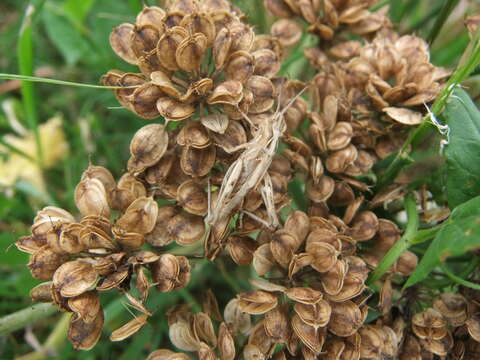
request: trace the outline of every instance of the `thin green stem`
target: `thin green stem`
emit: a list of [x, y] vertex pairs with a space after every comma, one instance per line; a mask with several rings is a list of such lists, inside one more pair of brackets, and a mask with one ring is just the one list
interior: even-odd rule
[[419, 224], [419, 216], [415, 199], [413, 195], [409, 194], [405, 198], [404, 202], [408, 220], [407, 226], [405, 232], [401, 238], [387, 253], [381, 261], [377, 268], [373, 271], [369, 278], [367, 283], [370, 284], [381, 278], [390, 268], [394, 264], [404, 251], [408, 249], [411, 244], [412, 239], [417, 232]]
[[32, 352], [23, 356], [18, 357], [14, 360], [42, 360], [52, 356], [52, 355], [57, 356], [59, 350], [65, 342], [67, 338], [67, 331], [69, 326], [71, 314], [69, 313], [65, 313], [55, 327], [40, 350]]
[[51, 304], [40, 303], [42, 304], [36, 304], [6, 316], [0, 318], [0, 335], [6, 334], [15, 331], [49, 316], [59, 310]]
[[422, 243], [429, 240], [433, 239], [440, 229], [442, 228], [443, 224], [440, 224], [436, 226], [428, 229], [419, 230], [413, 237], [411, 241], [411, 245], [414, 245]]
[[89, 84], [79, 83], [47, 78], [31, 76], [20, 75], [14, 74], [0, 73], [0, 79], [15, 80], [20, 80], [30, 82], [38, 82], [59, 85], [71, 86], [76, 87], [81, 87], [99, 89], [117, 89], [136, 88], [137, 86], [124, 87], [120, 86], [115, 86], [95, 85]]
[[474, 283], [464, 279], [456, 275], [449, 269], [445, 263], [443, 263], [440, 265], [445, 274], [452, 280], [456, 283], [476, 290], [480, 290], [480, 284]]

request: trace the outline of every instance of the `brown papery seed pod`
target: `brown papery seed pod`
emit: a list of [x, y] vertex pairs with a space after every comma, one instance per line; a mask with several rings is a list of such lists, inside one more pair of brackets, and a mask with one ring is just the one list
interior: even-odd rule
[[251, 328], [251, 319], [250, 315], [241, 311], [239, 304], [239, 299], [236, 298], [229, 301], [225, 307], [224, 312], [224, 317], [226, 324], [228, 324], [232, 330], [234, 334], [239, 333], [246, 334]]
[[75, 203], [80, 212], [85, 216], [88, 215], [100, 215], [108, 218], [110, 215], [110, 209], [107, 198], [107, 194], [104, 186], [100, 180], [96, 179], [85, 179], [78, 184], [75, 190]]
[[208, 200], [207, 195], [203, 188], [203, 186], [197, 183], [192, 180], [188, 180], [180, 185], [177, 190], [177, 199], [178, 205], [182, 206], [185, 210], [192, 214], [197, 215], [206, 215], [208, 208]]
[[214, 329], [213, 324], [210, 318], [207, 314], [201, 312], [193, 315], [193, 328], [197, 337], [202, 341], [206, 342], [209, 346], [216, 347], [217, 343], [217, 340]]
[[151, 124], [143, 127], [135, 133], [130, 144], [130, 150], [132, 158], [129, 162], [129, 171], [137, 172], [142, 170], [157, 163], [167, 150], [168, 144], [168, 134], [165, 130], [164, 126], [160, 124]]
[[347, 337], [355, 334], [358, 329], [362, 326], [363, 322], [363, 316], [359, 307], [353, 301], [348, 301], [341, 303], [332, 303], [332, 312], [328, 328], [330, 332], [340, 337]]
[[218, 344], [221, 360], [235, 360], [235, 346], [234, 339], [230, 330], [226, 324], [222, 322], [219, 327], [218, 340]]
[[78, 314], [73, 314], [70, 320], [70, 325], [68, 331], [68, 338], [73, 345], [76, 350], [90, 350], [98, 341], [101, 335], [102, 330], [104, 322], [104, 315], [103, 311], [99, 311], [94, 321], [87, 323], [80, 318]]
[[60, 291], [61, 295], [68, 298], [77, 296], [87, 291], [94, 289], [98, 280], [98, 274], [94, 269], [92, 264], [86, 261], [80, 260], [74, 260], [76, 261], [71, 261], [64, 264], [58, 268], [53, 277], [53, 286]]
[[278, 299], [275, 295], [265, 291], [261, 290], [255, 290], [244, 293], [238, 294], [237, 297], [239, 300], [238, 306], [243, 312], [254, 315], [258, 315], [263, 314], [267, 312], [276, 307], [278, 303]]
[[412, 329], [415, 334], [421, 339], [428, 339], [439, 340], [446, 336], [448, 331], [446, 326], [447, 324], [441, 313], [431, 308], [423, 312], [415, 314], [412, 319]]
[[47, 282], [41, 283], [30, 290], [29, 295], [34, 302], [43, 302], [48, 303], [53, 301], [52, 296], [52, 282], [51, 281]]
[[133, 232], [141, 234], [147, 234], [153, 230], [157, 219], [158, 211], [158, 203], [150, 197], [140, 197], [133, 202], [127, 209], [121, 218], [120, 217], [114, 225], [126, 232]]
[[315, 329], [314, 327], [304, 323], [298, 315], [293, 315], [291, 327], [292, 326], [293, 330], [300, 340], [312, 351], [316, 354], [319, 354], [322, 350], [323, 345], [325, 341], [326, 335], [325, 329]]
[[98, 313], [102, 311], [98, 292], [94, 291], [89, 291], [73, 298], [68, 298], [68, 307], [77, 315], [79, 319], [86, 323], [93, 323], [98, 315]]

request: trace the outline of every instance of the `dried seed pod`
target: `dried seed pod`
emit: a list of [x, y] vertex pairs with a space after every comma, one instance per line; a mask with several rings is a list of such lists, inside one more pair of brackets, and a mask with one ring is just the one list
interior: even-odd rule
[[138, 64], [137, 57], [133, 51], [132, 47], [132, 43], [131, 39], [134, 32], [134, 26], [131, 24], [125, 23], [113, 28], [109, 38], [110, 45], [116, 54], [125, 61], [136, 66]]
[[130, 173], [127, 173], [122, 176], [118, 182], [117, 187], [112, 198], [112, 207], [120, 210], [124, 210], [137, 198], [142, 196], [146, 196], [146, 190], [144, 185], [139, 181]]
[[221, 134], [212, 134], [215, 144], [221, 148], [228, 153], [232, 153], [238, 150], [241, 146], [247, 142], [247, 134], [244, 127], [239, 122], [235, 121], [230, 121], [225, 131]]
[[361, 337], [361, 342], [360, 353], [362, 358], [369, 359], [375, 359], [379, 358], [382, 350], [383, 342], [382, 334], [380, 329], [375, 326], [370, 325], [366, 325], [359, 329], [359, 333]]
[[255, 270], [259, 276], [263, 276], [269, 272], [271, 268], [275, 265], [275, 260], [271, 251], [270, 243], [265, 243], [257, 248], [255, 252], [254, 252], [252, 264]]
[[27, 266], [35, 279], [42, 280], [51, 280], [54, 274], [58, 267], [64, 263], [69, 258], [64, 254], [59, 254], [53, 251], [48, 245], [45, 245], [33, 253]]
[[350, 142], [353, 136], [353, 129], [351, 124], [347, 122], [341, 121], [336, 123], [332, 131], [328, 133], [327, 142], [327, 146], [329, 150], [333, 151], [342, 149], [346, 147]]
[[61, 296], [69, 298], [77, 296], [87, 291], [94, 289], [98, 280], [98, 274], [91, 263], [81, 260], [73, 260], [65, 263], [59, 267], [53, 276], [53, 286], [60, 291]]
[[151, 166], [158, 162], [165, 153], [168, 145], [168, 134], [165, 130], [164, 126], [160, 124], [151, 124], [143, 127], [135, 133], [130, 144], [130, 150], [132, 157], [128, 163], [129, 171], [137, 172], [142, 171], [146, 168]]
[[230, 53], [230, 49], [232, 44], [232, 37], [230, 32], [228, 28], [224, 27], [217, 33], [213, 46], [212, 54], [215, 61], [215, 67], [217, 70], [221, 69], [225, 65], [227, 58]]
[[158, 99], [163, 95], [159, 88], [155, 85], [151, 83], [147, 83], [137, 87], [129, 99], [126, 100], [131, 102], [128, 107], [138, 115], [144, 119], [151, 120], [157, 118], [160, 114], [158, 108], [156, 105]]
[[274, 259], [283, 266], [287, 266], [290, 261], [291, 261], [294, 254], [300, 245], [300, 243], [296, 236], [284, 230], [278, 230], [273, 234], [272, 239], [270, 243], [270, 249]]
[[[263, 76], [254, 75], [249, 78], [246, 84], [246, 88], [250, 90], [253, 94], [253, 98], [254, 102], [250, 105], [249, 109], [249, 113], [256, 114], [262, 113], [267, 111], [273, 106], [274, 102], [274, 98], [275, 90], [272, 82], [267, 77]], [[255, 69], [259, 66], [257, 61]]]
[[415, 314], [412, 319], [412, 329], [415, 334], [421, 339], [426, 339], [439, 340], [443, 338], [447, 335], [448, 330], [446, 326], [447, 324], [441, 313], [431, 308], [423, 312]]
[[151, 245], [161, 247], [159, 246], [164, 246], [174, 241], [174, 238], [168, 233], [167, 228], [168, 223], [174, 216], [178, 214], [179, 211], [176, 207], [169, 205], [165, 206], [158, 207], [158, 213], [154, 228], [147, 236], [146, 239]]
[[29, 254], [33, 254], [39, 250], [42, 247], [46, 245], [46, 239], [43, 235], [42, 237], [33, 235], [31, 236], [26, 236], [20, 237], [15, 243], [15, 245], [19, 251], [25, 252]]
[[146, 234], [150, 232], [154, 229], [158, 213], [158, 203], [150, 197], [139, 197], [128, 207], [123, 216], [119, 218], [115, 224], [115, 228], [118, 228], [125, 232], [132, 232], [140, 234]]
[[326, 337], [326, 333], [325, 329], [315, 329], [314, 327], [304, 323], [298, 315], [294, 315], [292, 319], [292, 328], [296, 335], [303, 343], [306, 346], [317, 355], [321, 352]]
[[179, 45], [188, 35], [187, 31], [183, 27], [175, 26], [171, 28], [166, 30], [159, 40], [157, 44], [157, 53], [158, 59], [161, 65], [167, 69], [174, 71], [180, 68], [176, 60], [176, 52]]
[[377, 217], [373, 212], [367, 211], [363, 211], [356, 216], [353, 222], [350, 235], [357, 241], [364, 241], [372, 239], [375, 235], [379, 227], [379, 221]]
[[189, 30], [189, 33], [193, 34], [198, 33], [202, 33], [206, 37], [207, 41], [207, 46], [210, 47], [212, 46], [215, 39], [216, 32], [215, 25], [212, 18], [209, 14], [199, 13], [192, 13], [184, 17], [179, 25]]
[[215, 161], [216, 153], [216, 149], [213, 145], [203, 149], [196, 149], [192, 147], [186, 147], [182, 148], [181, 159], [181, 168], [185, 174], [198, 177], [204, 176], [209, 173], [213, 166]]
[[179, 102], [169, 97], [159, 97], [156, 102], [156, 106], [160, 115], [161, 115], [168, 121], [180, 121], [186, 119], [190, 117], [194, 114], [196, 108], [191, 105]]
[[234, 339], [227, 325], [223, 322], [219, 325], [218, 341], [218, 345], [220, 356], [222, 360], [235, 360], [235, 346]]
[[236, 105], [242, 100], [243, 94], [243, 86], [241, 82], [234, 80], [228, 80], [216, 86], [213, 92], [207, 100], [207, 103], [212, 105], [215, 104], [219, 104]]
[[261, 290], [255, 290], [244, 293], [238, 294], [237, 297], [239, 300], [238, 305], [240, 309], [244, 312], [248, 314], [257, 315], [263, 314], [267, 312], [276, 307], [278, 303], [278, 299], [275, 295], [265, 291]]
[[257, 247], [256, 242], [252, 239], [248, 237], [230, 236], [227, 243], [229, 253], [233, 261], [238, 265], [243, 266], [251, 264], [253, 260], [253, 255]]
[[123, 267], [112, 273], [108, 275], [99, 282], [99, 285], [97, 285], [96, 290], [101, 291], [107, 291], [120, 286], [127, 278], [129, 274], [129, 272], [128, 268]]
[[265, 360], [266, 358], [258, 346], [250, 344], [248, 344], [244, 346], [243, 351], [243, 357], [247, 360]]
[[52, 281], [47, 281], [49, 282], [45, 282], [41, 283], [30, 290], [29, 295], [34, 302], [43, 302], [48, 303], [53, 301], [52, 296]]
[[289, 340], [291, 330], [290, 329], [289, 319], [287, 309], [285, 306], [278, 306], [265, 314], [264, 322], [265, 332], [277, 343], [285, 343]]
[[201, 312], [193, 315], [193, 328], [196, 335], [200, 341], [204, 341], [210, 346], [215, 347], [217, 344], [217, 340], [213, 326], [213, 324], [210, 318], [207, 314]]
[[227, 115], [222, 114], [209, 114], [209, 115], [202, 117], [200, 120], [202, 124], [205, 128], [207, 128], [215, 133], [222, 134], [224, 134], [229, 124], [229, 120]]
[[316, 203], [320, 203], [328, 200], [333, 193], [335, 188], [335, 181], [330, 177], [325, 175], [320, 178], [317, 183], [313, 182], [310, 178], [307, 182], [306, 187], [306, 193], [309, 199]]
[[299, 42], [302, 35], [302, 29], [300, 25], [295, 21], [288, 19], [280, 19], [275, 22], [271, 27], [271, 34], [280, 41], [281, 44], [285, 47], [289, 47], [294, 45]]
[[110, 209], [107, 198], [107, 194], [104, 186], [100, 180], [96, 179], [86, 179], [81, 181], [76, 187], [75, 192], [75, 202], [78, 209], [84, 216], [89, 215], [100, 215], [108, 218], [110, 215]]
[[246, 51], [237, 51], [229, 56], [228, 61], [225, 68], [226, 76], [226, 80], [234, 80], [239, 82], [244, 83], [252, 76], [256, 67], [255, 59], [253, 55]]
[[177, 199], [178, 205], [182, 206], [185, 210], [192, 214], [197, 215], [206, 215], [208, 208], [208, 202], [207, 195], [202, 186], [192, 180], [187, 180], [180, 185], [177, 190]]
[[78, 296], [68, 299], [68, 307], [77, 315], [79, 319], [86, 323], [90, 323], [94, 322], [98, 315], [98, 313], [102, 311], [98, 292], [94, 291], [90, 291], [82, 294]]
[[82, 320], [76, 312], [71, 316], [68, 332], [68, 338], [73, 345], [74, 349], [79, 350], [90, 350], [98, 341], [101, 335], [102, 330], [104, 322], [104, 315], [103, 311], [99, 311], [94, 321], [88, 323]]
[[169, 337], [171, 342], [178, 348], [184, 351], [194, 351], [198, 350], [200, 346], [200, 342], [191, 328], [189, 324], [185, 321], [178, 321], [170, 325], [169, 330]]
[[330, 320], [331, 312], [331, 307], [328, 301], [324, 300], [321, 300], [316, 303], [311, 305], [302, 303], [294, 303], [294, 310], [301, 320], [307, 324], [314, 327], [315, 329], [326, 326]]
[[326, 273], [333, 269], [336, 264], [339, 253], [331, 244], [319, 242], [311, 242], [308, 247], [308, 252], [313, 258], [311, 264], [312, 268], [316, 270], [321, 273]]
[[190, 359], [187, 355], [180, 353], [176, 353], [170, 350], [164, 349], [159, 349], [149, 354], [147, 360], [190, 360]]
[[150, 53], [155, 49], [159, 39], [160, 35], [159, 28], [150, 24], [143, 25], [138, 25], [134, 27], [133, 32], [131, 39], [131, 47], [137, 58], [148, 55]]
[[324, 291], [329, 295], [333, 296], [339, 294], [343, 286], [348, 266], [347, 266], [346, 262], [342, 260], [338, 260], [331, 269], [326, 272], [327, 273], [322, 274], [321, 280]]
[[205, 226], [202, 217], [186, 213], [181, 213], [174, 216], [168, 221], [167, 226], [167, 231], [179, 245], [184, 245], [182, 246], [190, 245], [201, 239], [205, 232]]
[[328, 326], [328, 330], [335, 335], [341, 337], [345, 337], [352, 336], [362, 326], [363, 322], [363, 316], [361, 311], [359, 307], [353, 301], [347, 301], [342, 303], [334, 303], [332, 307], [332, 311], [330, 321]]
[[441, 340], [427, 339], [421, 339], [420, 342], [423, 348], [427, 351], [436, 355], [441, 356], [446, 356], [452, 348], [454, 344], [453, 338], [450, 332], [447, 332], [445, 336]]
[[345, 171], [349, 165], [353, 164], [356, 159], [357, 159], [358, 155], [358, 151], [354, 145], [350, 144], [348, 146], [340, 150], [335, 151], [331, 153], [327, 159], [325, 166], [330, 172], [335, 173], [341, 173]]
[[204, 54], [207, 48], [207, 44], [208, 40], [204, 34], [200, 33], [196, 33], [192, 35], [185, 38], [179, 43], [175, 53], [176, 62], [180, 69], [189, 72], [193, 71], [197, 71], [200, 69], [200, 65], [203, 59]]
[[465, 322], [468, 332], [472, 338], [477, 342], [480, 338], [480, 317], [476, 314], [472, 316]]
[[226, 323], [231, 327], [234, 334], [239, 333], [246, 334], [251, 328], [251, 319], [250, 315], [241, 311], [239, 304], [239, 299], [236, 298], [229, 301], [226, 306], [224, 310], [224, 318]]
[[310, 222], [308, 215], [301, 211], [297, 210], [290, 214], [285, 222], [284, 229], [292, 234], [294, 234], [300, 243], [303, 243], [307, 236], [309, 232]]
[[411, 126], [420, 124], [423, 118], [421, 113], [404, 108], [387, 107], [382, 110], [390, 117], [390, 118], [399, 123], [403, 125], [407, 125]]
[[323, 295], [321, 292], [308, 287], [293, 287], [286, 290], [285, 293], [288, 297], [296, 302], [311, 305], [318, 303], [323, 297]]
[[167, 292], [171, 291], [175, 288], [176, 284], [176, 280], [179, 276], [180, 272], [180, 266], [179, 259], [173, 255], [169, 254], [163, 254], [158, 260], [150, 265], [151, 269], [152, 277], [154, 281], [157, 285], [157, 289], [161, 292]]

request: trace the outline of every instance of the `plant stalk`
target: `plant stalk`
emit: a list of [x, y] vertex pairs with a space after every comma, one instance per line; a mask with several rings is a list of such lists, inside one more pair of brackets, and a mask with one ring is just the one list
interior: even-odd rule
[[51, 304], [41, 303], [40, 304], [36, 304], [29, 307], [6, 316], [0, 318], [0, 335], [7, 334], [22, 328], [29, 324], [34, 323], [55, 313], [58, 309]]
[[381, 261], [377, 268], [372, 272], [367, 282], [368, 286], [369, 285], [378, 280], [383, 276], [398, 259], [404, 251], [408, 249], [412, 244], [412, 240], [416, 234], [419, 224], [419, 215], [417, 209], [417, 205], [414, 196], [411, 194], [407, 194], [404, 201], [406, 213], [407, 212], [408, 221], [406, 229], [402, 237], [387, 253]]

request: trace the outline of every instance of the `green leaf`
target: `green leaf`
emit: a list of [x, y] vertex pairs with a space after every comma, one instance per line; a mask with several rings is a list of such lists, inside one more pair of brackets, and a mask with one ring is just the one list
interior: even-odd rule
[[446, 0], [443, 5], [442, 9], [436, 20], [434, 25], [430, 32], [429, 37], [428, 35], [427, 41], [431, 44], [434, 42], [443, 26], [449, 16], [453, 11], [458, 4], [459, 0]]
[[88, 43], [76, 30], [65, 16], [58, 14], [58, 10], [52, 6], [49, 6], [47, 11], [44, 11], [42, 15], [44, 24], [48, 35], [51, 40], [65, 59], [68, 65], [74, 65], [82, 58], [95, 56], [95, 52], [91, 50], [91, 48]]
[[449, 205], [452, 209], [468, 200], [480, 194], [480, 163], [478, 160], [480, 157], [480, 113], [466, 92], [460, 89], [456, 89], [450, 99], [446, 106], [444, 114], [447, 124], [450, 128], [450, 141], [446, 148], [445, 154], [447, 161], [447, 196]]
[[406, 283], [405, 287], [411, 286], [426, 278], [431, 271], [449, 257], [455, 256], [459, 256], [467, 252], [480, 247], [480, 195], [461, 205], [452, 212], [452, 216], [442, 227], [426, 251], [419, 264]]
[[389, 13], [392, 22], [396, 23], [400, 22], [404, 14], [404, 11], [405, 5], [403, 0], [390, 0], [390, 4]]
[[75, 20], [79, 23], [83, 23], [83, 22], [91, 9], [93, 4], [94, 4], [95, 0], [84, 0], [80, 1], [76, 0], [67, 0], [63, 3], [63, 7], [68, 16]]

